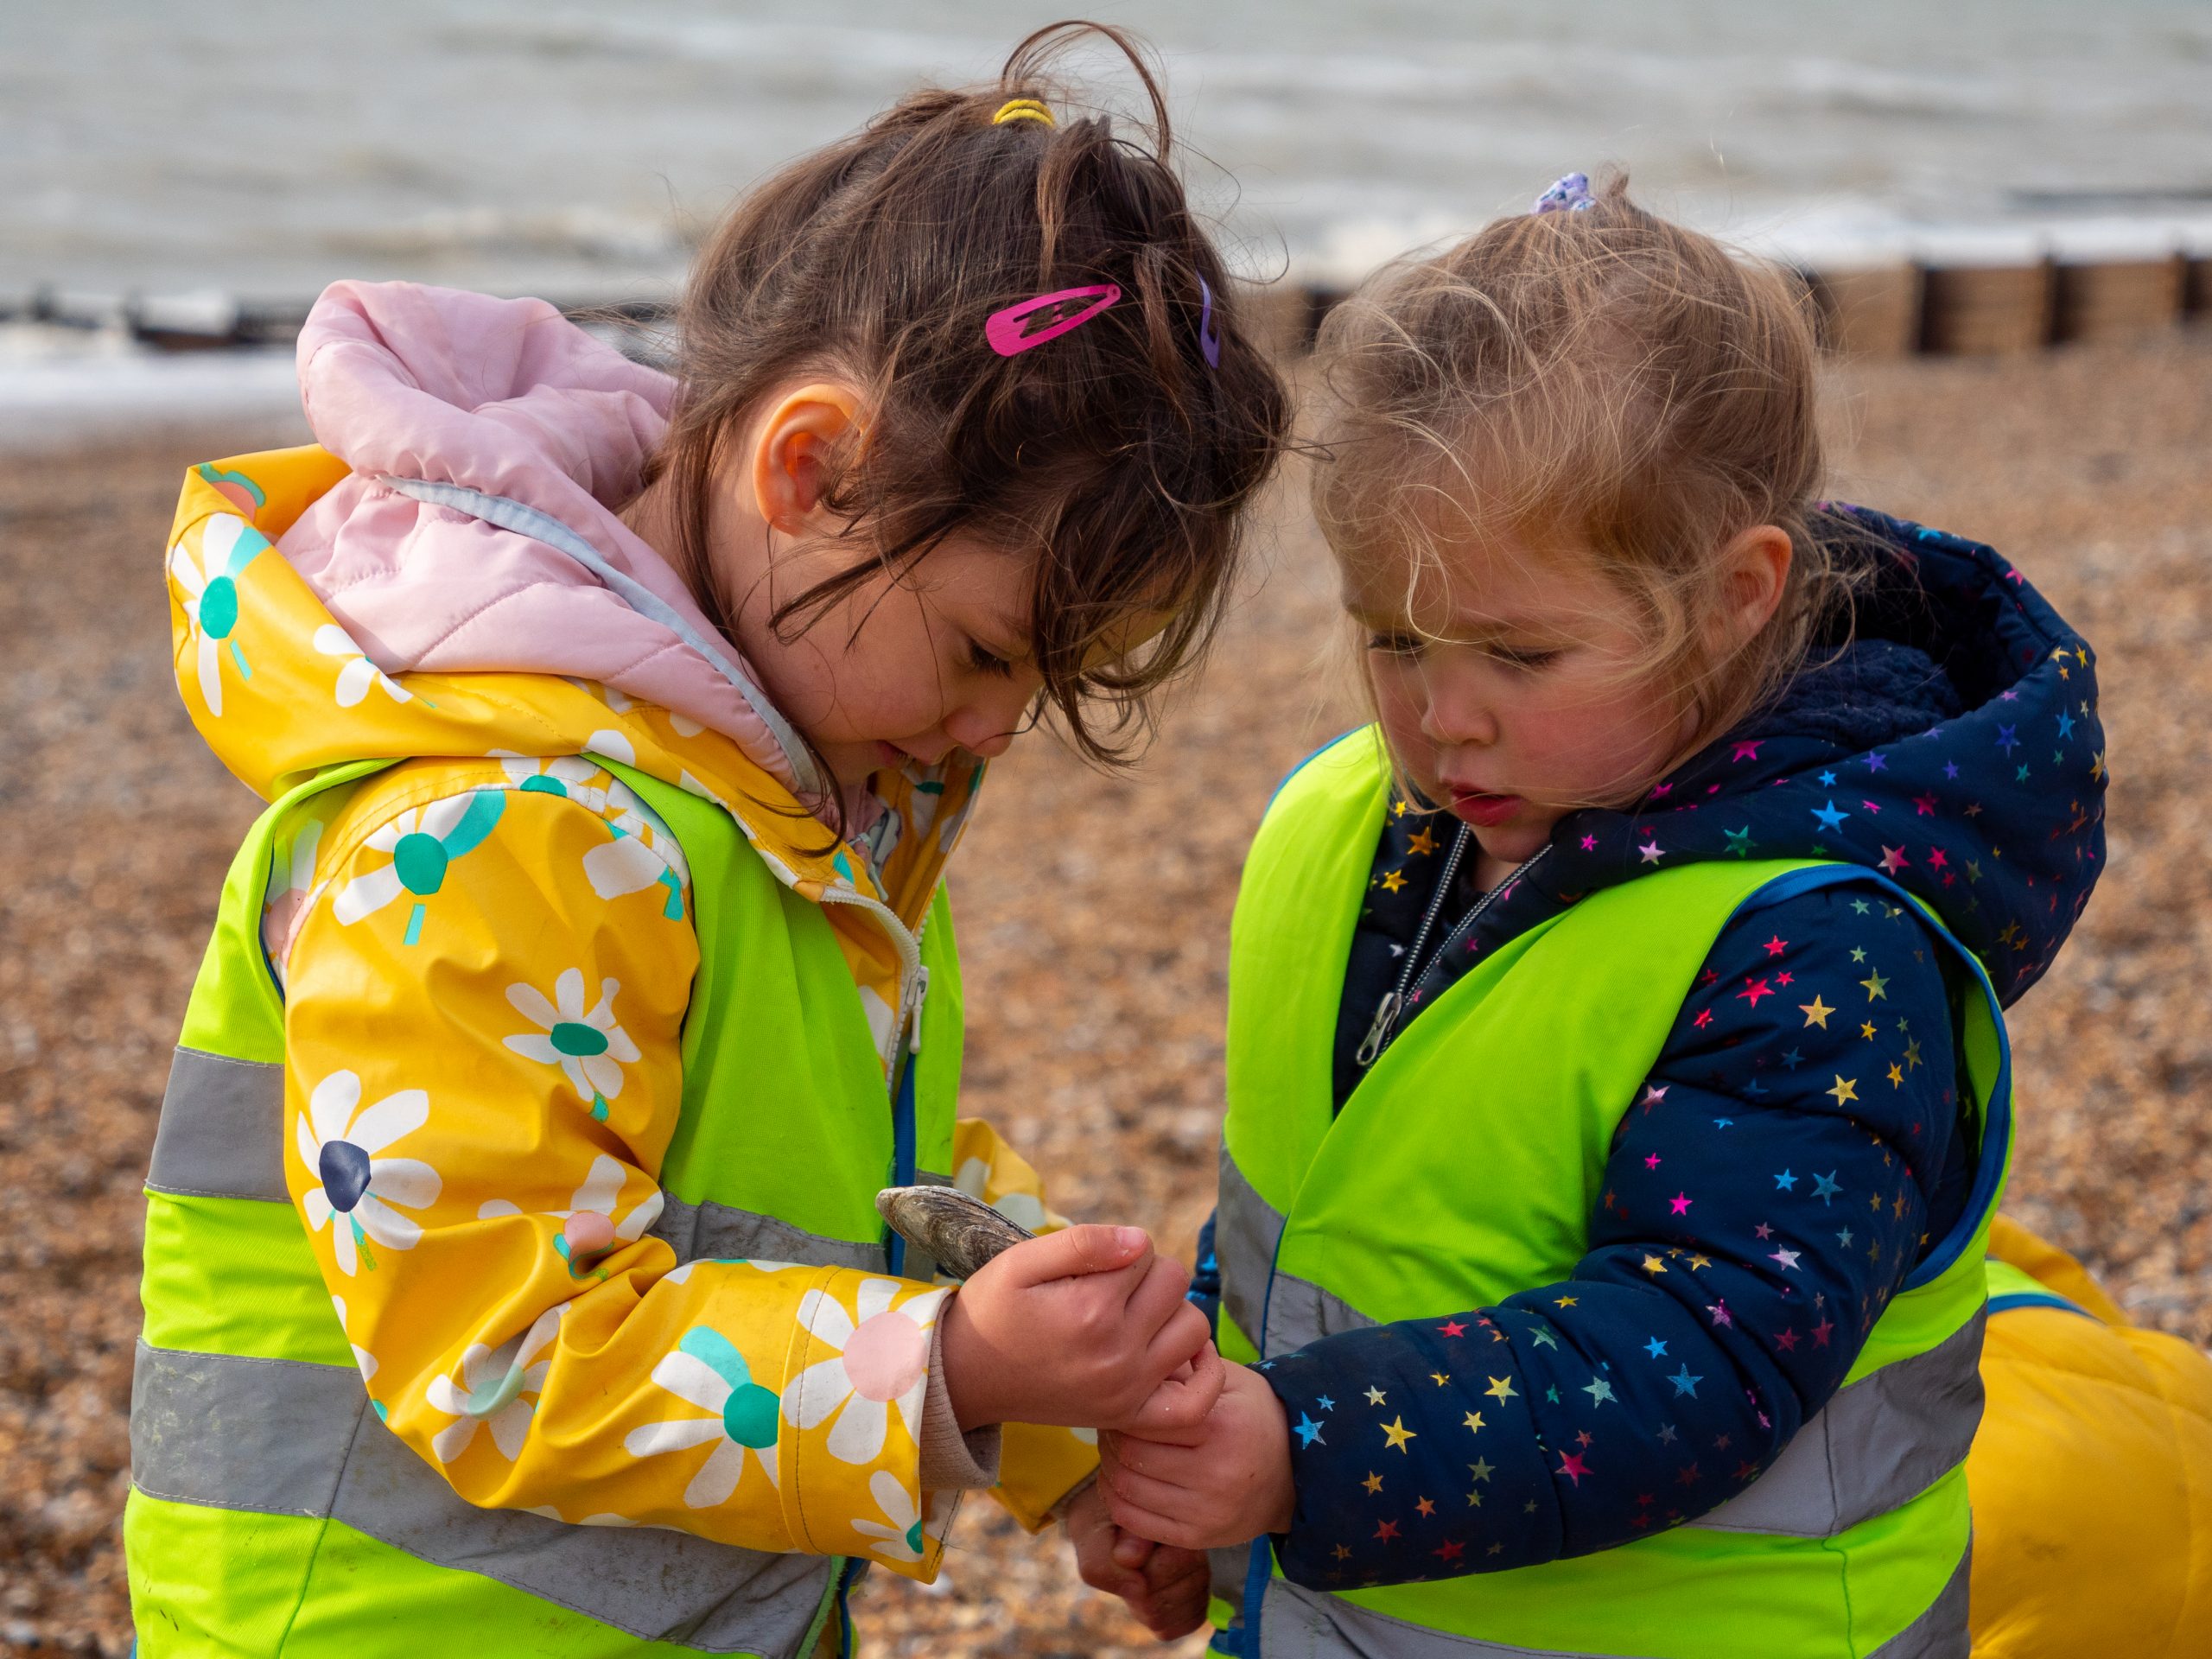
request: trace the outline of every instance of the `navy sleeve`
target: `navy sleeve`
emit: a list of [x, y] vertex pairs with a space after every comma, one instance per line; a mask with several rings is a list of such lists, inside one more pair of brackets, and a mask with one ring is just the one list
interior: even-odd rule
[[1275, 1541], [1284, 1572], [1297, 1584], [1323, 1589], [1419, 1580], [1526, 1566], [1605, 1549], [1702, 1516], [1749, 1485], [1840, 1386], [1871, 1327], [1928, 1243], [1928, 1217], [1963, 1181], [1948, 983], [1937, 943], [1914, 912], [1849, 887], [1819, 890], [1736, 918], [1716, 943], [1656, 1067], [1618, 1127], [1592, 1221], [1590, 1249], [1568, 1280], [1478, 1308], [1332, 1336], [1260, 1367], [1286, 1408], [1298, 1499], [1293, 1529]]
[[1217, 1337], [1219, 1326], [1219, 1310], [1222, 1289], [1220, 1271], [1215, 1243], [1217, 1212], [1209, 1215], [1199, 1233], [1197, 1242], [1194, 1268], [1185, 1299], [1200, 1307]]

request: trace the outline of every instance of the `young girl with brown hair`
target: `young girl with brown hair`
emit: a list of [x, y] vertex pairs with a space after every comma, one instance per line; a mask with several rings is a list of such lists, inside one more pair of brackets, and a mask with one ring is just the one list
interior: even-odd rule
[[[1073, 1228], [1015, 1248], [954, 1293], [885, 1234], [872, 1202], [881, 1185], [944, 1179], [1042, 1219], [1037, 1178], [981, 1124], [954, 1121], [963, 1000], [941, 874], [992, 759], [1047, 708], [1091, 757], [1120, 759], [1159, 687], [1196, 661], [1232, 584], [1243, 512], [1278, 454], [1286, 402], [1174, 175], [1158, 88], [1149, 146], [1102, 116], [1074, 117], [1043, 72], [1064, 25], [1032, 37], [987, 89], [919, 92], [753, 191], [703, 249], [683, 305], [674, 375], [634, 365], [544, 305], [399, 285], [333, 287], [299, 343], [303, 398], [320, 447], [207, 464], [189, 474], [168, 557], [180, 685], [198, 729], [269, 805], [233, 866], [173, 1068], [151, 1173], [127, 1552], [142, 1649], [164, 1653], [817, 1654], [846, 1649], [845, 1594], [868, 1563], [930, 1579], [960, 1491], [991, 1485], [1033, 1526], [1083, 1485], [1094, 1454], [1066, 1426], [1167, 1426], [1203, 1414], [1220, 1380], [1183, 1273], [1135, 1229]], [[1075, 1510], [1087, 1564], [1111, 1535], [1095, 1491]], [[1119, 1578], [1145, 1611], [1156, 1585]]]
[[[1970, 1546], [2006, 1561], [2025, 1509], [1969, 1518], [1966, 1459], [1982, 1414], [1979, 1362], [1990, 1309], [2038, 1288], [1987, 1255], [2010, 1147], [2011, 1091], [2001, 1012], [2049, 967], [2101, 869], [2105, 762], [2090, 650], [1990, 548], [1864, 510], [1821, 504], [1813, 328], [1796, 284], [1572, 175], [1525, 214], [1386, 271], [1328, 318], [1320, 341], [1317, 512], [1339, 567], [1377, 720], [1314, 756], [1281, 786], [1249, 855], [1231, 935], [1224, 1173], [1208, 1257], [1230, 1380], [1213, 1414], [1188, 1432], [1110, 1436], [1103, 1479], [1118, 1523], [1175, 1548], [1217, 1548], [1220, 1650], [1244, 1654], [1921, 1659], [1967, 1652]], [[2141, 1621], [2163, 1631], [2186, 1591]]]

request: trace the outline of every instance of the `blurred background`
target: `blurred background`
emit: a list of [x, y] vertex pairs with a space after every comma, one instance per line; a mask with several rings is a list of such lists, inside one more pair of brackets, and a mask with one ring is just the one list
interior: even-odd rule
[[[0, 1653], [124, 1653], [130, 1637], [119, 1546], [142, 1180], [168, 1057], [226, 861], [257, 805], [191, 734], [172, 684], [159, 559], [185, 464], [304, 436], [281, 325], [239, 346], [338, 276], [404, 277], [588, 303], [673, 297], [692, 241], [749, 180], [848, 130], [917, 80], [980, 78], [1055, 10], [997, 0], [817, 0], [803, 9], [654, 0], [588, 9], [506, 0], [164, 6], [151, 0], [0, 0]], [[2011, 1208], [2092, 1262], [2136, 1319], [2212, 1338], [2212, 1035], [2202, 1015], [2212, 948], [2205, 732], [2212, 710], [2212, 336], [2196, 288], [2212, 249], [2212, 10], [2197, 0], [1599, 1], [1128, 2], [1102, 10], [1158, 48], [1194, 188], [1252, 279], [1288, 291], [1339, 286], [1405, 246], [1517, 210], [1561, 171], [1624, 163], [1647, 205], [1822, 273], [1972, 267], [2147, 271], [2127, 329], [2053, 323], [2101, 313], [2054, 275], [2002, 289], [2026, 325], [1933, 334], [1908, 317], [1873, 351], [1829, 360], [1835, 493], [1996, 543], [2100, 648], [2113, 774], [2110, 869], [2072, 946], [2014, 1014], [2023, 1121]], [[1214, 673], [1185, 691], [1143, 769], [1102, 779], [1041, 738], [1001, 766], [954, 884], [971, 986], [968, 1105], [1012, 1131], [1077, 1217], [1141, 1221], [1185, 1252], [1210, 1205], [1219, 1109], [1222, 957], [1241, 853], [1275, 777], [1357, 709], [1334, 639], [1332, 580], [1291, 475], [1262, 516], [1258, 560]], [[1154, 1651], [1113, 1606], [1077, 1590], [1056, 1539], [1026, 1540], [978, 1504], [960, 1522], [940, 1593], [880, 1581], [857, 1610], [873, 1653], [1011, 1656]], [[1079, 56], [1102, 99], [1128, 106], [1127, 75]]]
[[[1480, 0], [1212, 0], [1204, 7], [1135, 0], [1109, 10], [1160, 49], [1199, 201], [1226, 225], [1250, 275], [1341, 283], [1406, 246], [1520, 207], [1560, 172], [1624, 163], [1648, 204], [1752, 245], [1824, 268], [1894, 259], [2149, 254], [2212, 247], [2212, 16], [2199, 0], [1819, 0], [1783, 7], [1739, 0], [1583, 0], [1568, 6]], [[749, 180], [855, 124], [916, 79], [982, 77], [1052, 10], [1008, 0], [825, 0], [800, 8], [677, 0], [587, 7], [523, 0], [384, 0], [373, 9], [266, 0], [181, 8], [156, 0], [7, 0], [0, 76], [0, 306], [20, 316], [40, 300], [86, 320], [135, 297], [169, 319], [203, 322], [232, 301], [303, 302], [337, 276], [399, 277], [586, 302], [671, 295], [695, 238]], [[112, 404], [269, 407], [287, 388], [282, 362], [150, 360], [106, 330], [19, 324], [0, 331], [0, 434], [49, 437]]]

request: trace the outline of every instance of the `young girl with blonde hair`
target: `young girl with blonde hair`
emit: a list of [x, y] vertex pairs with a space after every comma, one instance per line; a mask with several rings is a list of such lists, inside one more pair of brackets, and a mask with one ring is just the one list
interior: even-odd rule
[[[2053, 1538], [2106, 1548], [2083, 1503], [2150, 1557], [2182, 1553], [2124, 1612], [2111, 1592], [2085, 1600], [2129, 1652], [2183, 1652], [2204, 1617], [2207, 1567], [2185, 1522], [2212, 1444], [2202, 1359], [2165, 1338], [2133, 1345], [1989, 1252], [2012, 1135], [2003, 1008], [2048, 969], [2101, 868], [2105, 765], [2092, 652], [2018, 572], [1988, 547], [1865, 510], [1821, 504], [1813, 331], [1797, 285], [1577, 176], [1452, 249], [1389, 269], [1329, 317], [1320, 340], [1317, 512], [1338, 565], [1376, 717], [1285, 780], [1251, 849], [1231, 934], [1223, 1185], [1208, 1246], [1230, 1383], [1206, 1422], [1185, 1433], [1110, 1436], [1103, 1479], [1119, 1525], [1175, 1549], [1217, 1548], [1218, 1649], [1246, 1655], [1564, 1655], [1701, 1659], [1964, 1656], [1974, 1616], [2006, 1656], [2081, 1651]], [[2015, 1424], [2075, 1423], [2065, 1457], [2046, 1467], [2012, 1433], [2001, 1501], [1970, 1513], [1967, 1457], [1982, 1418], [1984, 1331], [2023, 1300], [2044, 1369], [2009, 1374]], [[2135, 1389], [2078, 1391], [2088, 1353]], [[2133, 1509], [2142, 1491], [2181, 1532], [2146, 1535]], [[2082, 1421], [2136, 1426], [2097, 1447]]]
[[[126, 1545], [144, 1654], [828, 1654], [849, 1648], [846, 1594], [868, 1565], [929, 1580], [959, 1492], [991, 1484], [1028, 1524], [1066, 1507], [1088, 1570], [1112, 1576], [1084, 1427], [1188, 1422], [1219, 1387], [1205, 1324], [1140, 1229], [1075, 1228], [1017, 1246], [954, 1293], [887, 1236], [872, 1202], [883, 1185], [950, 1180], [1048, 1229], [1036, 1176], [978, 1122], [955, 1122], [963, 995], [942, 877], [989, 760], [1047, 708], [1092, 757], [1119, 757], [1156, 690], [1202, 652], [1236, 567], [1240, 516], [1278, 453], [1286, 402], [1171, 168], [1164, 106], [1147, 147], [1104, 118], [1063, 116], [1041, 69], [1067, 25], [1033, 36], [987, 89], [921, 92], [752, 192], [702, 251], [682, 308], [674, 375], [635, 365], [540, 302], [343, 283], [323, 295], [299, 342], [303, 397], [319, 447], [209, 463], [188, 475], [168, 557], [179, 683], [197, 728], [269, 805], [232, 866], [170, 1076], [150, 1177]], [[1139, 1572], [1113, 1577], [1145, 1611], [1170, 1588]]]

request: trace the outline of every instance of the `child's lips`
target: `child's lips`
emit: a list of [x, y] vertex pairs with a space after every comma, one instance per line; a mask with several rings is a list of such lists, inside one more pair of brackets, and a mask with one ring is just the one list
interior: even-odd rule
[[1522, 805], [1522, 798], [1514, 795], [1460, 790], [1452, 792], [1451, 811], [1464, 822], [1479, 828], [1494, 827], [1510, 819]]

